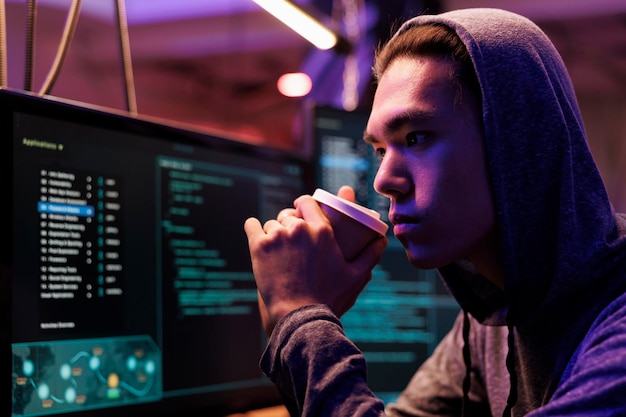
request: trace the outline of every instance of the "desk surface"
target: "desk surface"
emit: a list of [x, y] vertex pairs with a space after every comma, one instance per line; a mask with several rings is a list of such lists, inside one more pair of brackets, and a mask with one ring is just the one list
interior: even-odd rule
[[256, 410], [250, 411], [246, 413], [233, 414], [226, 417], [290, 417], [288, 412], [284, 406], [277, 406]]

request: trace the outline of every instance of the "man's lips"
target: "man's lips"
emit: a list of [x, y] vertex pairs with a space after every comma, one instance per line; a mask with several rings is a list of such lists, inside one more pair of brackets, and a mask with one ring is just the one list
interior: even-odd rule
[[396, 212], [390, 212], [389, 214], [389, 218], [390, 222], [394, 225], [407, 224], [415, 224], [419, 223], [419, 218], [416, 216], [412, 216]]
[[413, 229], [419, 224], [419, 219], [415, 216], [411, 216], [395, 212], [389, 214], [389, 219], [394, 226], [393, 230], [395, 235], [397, 236], [409, 233]]

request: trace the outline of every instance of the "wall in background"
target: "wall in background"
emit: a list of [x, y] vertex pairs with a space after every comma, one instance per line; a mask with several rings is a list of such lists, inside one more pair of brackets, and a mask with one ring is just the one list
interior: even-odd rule
[[[211, 1], [198, 8], [198, 1], [180, 1], [178, 13], [155, 15], [153, 3], [130, 2], [144, 5], [145, 10], [138, 8], [128, 9], [131, 42], [139, 113], [184, 123], [196, 128], [225, 131], [241, 140], [300, 151], [307, 148], [306, 127], [301, 117], [304, 100], [283, 97], [276, 91], [275, 82], [280, 74], [305, 68], [313, 72], [318, 89], [316, 95], [331, 102], [340, 96], [346, 58], [331, 51], [312, 51], [311, 46], [262, 10], [243, 6], [247, 0]], [[619, 0], [461, 0], [432, 1], [412, 0], [364, 0], [360, 3], [368, 5], [363, 21], [367, 28], [363, 35], [383, 37], [400, 17], [461, 7], [501, 7], [524, 14], [537, 22], [555, 43], [571, 73], [585, 119], [590, 144], [617, 210], [626, 212], [626, 113], [626, 2]], [[123, 78], [112, 3], [85, 2], [75, 37], [51, 95], [118, 109], [125, 109]], [[39, 0], [37, 25], [34, 89], [40, 88], [53, 61], [69, 6], [70, 0]], [[22, 90], [24, 73], [26, 1], [8, 0], [7, 5], [7, 24], [9, 87]], [[332, 0], [302, 0], [296, 2], [306, 6], [317, 5], [329, 24], [336, 23], [336, 17], [330, 17]], [[376, 42], [370, 37], [361, 48], [361, 83], [367, 86], [371, 56], [362, 52]], [[369, 103], [371, 91], [367, 91], [361, 101]], [[184, 11], [195, 5], [197, 9]]]

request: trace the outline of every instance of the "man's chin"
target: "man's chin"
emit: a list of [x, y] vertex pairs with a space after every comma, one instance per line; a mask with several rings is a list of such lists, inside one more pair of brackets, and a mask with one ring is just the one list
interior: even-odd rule
[[425, 270], [430, 269], [435, 269], [447, 264], [432, 254], [430, 254], [422, 249], [418, 249], [414, 247], [405, 247], [405, 253], [410, 263], [416, 268]]

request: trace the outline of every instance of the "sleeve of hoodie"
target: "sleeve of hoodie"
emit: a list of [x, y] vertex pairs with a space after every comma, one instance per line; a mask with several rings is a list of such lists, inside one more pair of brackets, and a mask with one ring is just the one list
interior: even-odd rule
[[328, 307], [321, 305], [312, 305], [295, 310], [283, 318], [274, 329], [260, 363], [261, 369], [273, 382], [280, 392], [286, 407], [292, 416], [357, 417], [375, 417], [384, 416], [384, 403], [374, 395], [367, 385], [366, 378], [366, 364], [363, 354], [345, 335], [339, 320]]
[[626, 294], [622, 294], [599, 315], [569, 363], [553, 396], [546, 405], [535, 410], [527, 415], [534, 417], [553, 417], [562, 416], [581, 417], [604, 416], [626, 416]]

